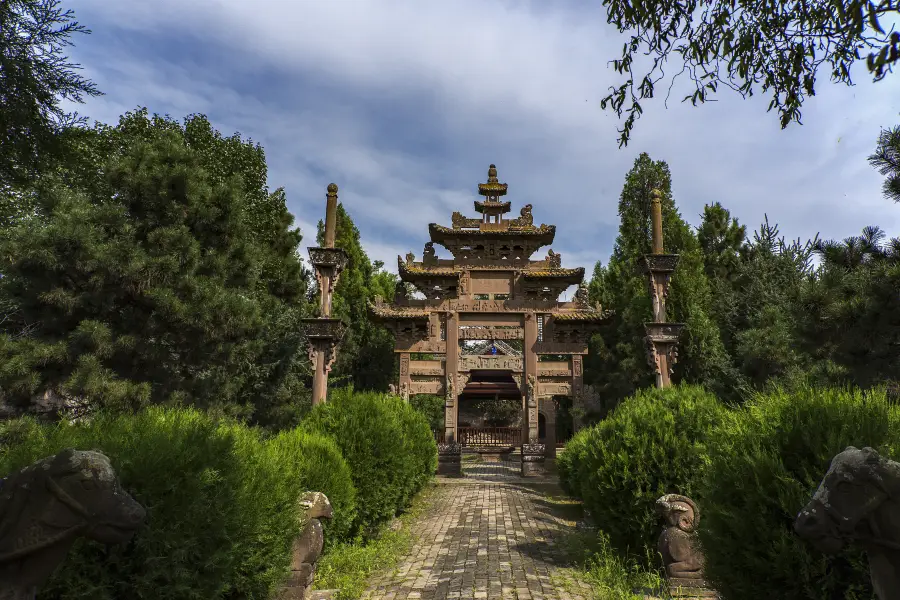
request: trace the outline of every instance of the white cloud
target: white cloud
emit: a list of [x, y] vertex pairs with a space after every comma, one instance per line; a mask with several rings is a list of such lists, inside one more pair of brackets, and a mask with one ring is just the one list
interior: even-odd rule
[[309, 244], [314, 240], [314, 225], [324, 212], [324, 187], [333, 180], [341, 187], [341, 199], [358, 224], [369, 255], [394, 271], [396, 255], [421, 250], [430, 221], [448, 222], [451, 211], [470, 212], [476, 183], [484, 180], [488, 163], [496, 163], [515, 207], [532, 202], [536, 220], [557, 224], [557, 249], [571, 266], [591, 267], [595, 259], [608, 259], [618, 221], [616, 206], [624, 176], [640, 150], [669, 163], [673, 173], [675, 198], [687, 220], [696, 225], [704, 204], [719, 200], [752, 230], [767, 212], [788, 237], [845, 237], [876, 223], [893, 235], [900, 235], [900, 208], [880, 196], [881, 176], [866, 163], [880, 128], [900, 121], [900, 80], [847, 89], [821, 80], [819, 94], [804, 106], [804, 124], [781, 132], [775, 113], [765, 113], [767, 98], [744, 100], [725, 90], [717, 102], [696, 108], [678, 102], [682, 94], [673, 93], [665, 110], [662, 95], [647, 104], [628, 149], [616, 148], [616, 117], [599, 109], [599, 101], [617, 78], [606, 62], [617, 55], [623, 39], [606, 24], [602, 9], [493, 0], [434, 3], [393, 0], [274, 1], [152, 0], [122, 3], [111, 0], [87, 0], [78, 6], [78, 18], [94, 29], [93, 37], [79, 39], [76, 54], [107, 97], [91, 101], [85, 112], [106, 122], [139, 104], [177, 116], [204, 111], [225, 134], [237, 130], [266, 146], [272, 186], [283, 184]]

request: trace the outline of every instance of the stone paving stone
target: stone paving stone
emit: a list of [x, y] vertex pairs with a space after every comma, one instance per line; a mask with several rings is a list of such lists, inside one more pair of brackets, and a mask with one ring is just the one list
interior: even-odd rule
[[[573, 525], [553, 515], [545, 503], [538, 502], [544, 496], [535, 490], [535, 478], [521, 479], [519, 463], [513, 462], [465, 464], [465, 478], [438, 478], [439, 486], [430, 505], [411, 529], [416, 541], [410, 553], [395, 570], [374, 576], [362, 598], [366, 600], [408, 599], [435, 600], [472, 600], [486, 598], [492, 600], [588, 600], [595, 597], [589, 584], [578, 580], [568, 564], [559, 543], [560, 539], [575, 530]], [[552, 474], [546, 482], [556, 481]]]

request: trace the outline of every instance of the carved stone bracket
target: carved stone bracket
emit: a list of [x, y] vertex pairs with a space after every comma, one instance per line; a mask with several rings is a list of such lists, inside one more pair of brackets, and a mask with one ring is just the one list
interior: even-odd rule
[[675, 254], [645, 254], [638, 262], [637, 267], [641, 273], [673, 273], [679, 260], [679, 255]]
[[346, 331], [346, 327], [340, 319], [326, 318], [310, 318], [302, 320], [301, 330], [304, 336], [311, 340], [333, 340], [338, 343], [343, 337]]
[[667, 359], [668, 369], [668, 374], [672, 375], [674, 371], [674, 366], [677, 361], [678, 353], [677, 347], [681, 332], [685, 324], [677, 323], [645, 323], [645, 345], [647, 352], [648, 363], [656, 375], [660, 374], [660, 355], [664, 355]]
[[470, 379], [471, 375], [470, 373], [458, 373], [457, 378], [458, 390], [460, 390], [460, 394], [464, 390]]
[[324, 283], [323, 279], [326, 274], [330, 276], [328, 280], [328, 293], [333, 294], [340, 276], [348, 261], [348, 257], [345, 251], [339, 248], [332, 248], [310, 247], [308, 249], [310, 257], [310, 262], [314, 267], [320, 291], [324, 289]]

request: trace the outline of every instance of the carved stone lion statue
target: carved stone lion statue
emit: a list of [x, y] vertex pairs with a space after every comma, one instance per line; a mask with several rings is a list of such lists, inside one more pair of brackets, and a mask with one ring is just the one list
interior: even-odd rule
[[857, 544], [867, 552], [873, 589], [881, 600], [893, 600], [900, 597], [900, 463], [883, 458], [873, 449], [868, 447], [860, 449], [851, 446], [833, 457], [828, 470], [811, 500], [799, 513], [794, 523], [795, 533], [826, 554], [838, 553], [846, 544]]
[[322, 553], [324, 542], [324, 533], [321, 519], [330, 519], [333, 515], [333, 509], [326, 495], [320, 492], [308, 492], [300, 498], [300, 503], [303, 514], [303, 527], [292, 548], [291, 574], [287, 583], [282, 589], [279, 600], [308, 600], [315, 573], [316, 564]]
[[32, 600], [39, 589], [62, 562], [76, 539], [84, 537], [109, 545], [128, 542], [146, 518], [145, 509], [123, 490], [108, 458], [100, 452], [67, 449], [54, 456], [45, 458], [0, 480], [0, 600]]

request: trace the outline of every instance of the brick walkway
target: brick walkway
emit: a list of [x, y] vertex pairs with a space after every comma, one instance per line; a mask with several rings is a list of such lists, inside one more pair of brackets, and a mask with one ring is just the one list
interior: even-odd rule
[[375, 576], [363, 598], [368, 600], [449, 599], [585, 600], [594, 598], [589, 586], [577, 580], [576, 573], [568, 567], [564, 541], [575, 529], [574, 521], [580, 517], [580, 506], [560, 501], [555, 474], [539, 480], [519, 478], [518, 463], [480, 463], [465, 466], [466, 478], [438, 478], [438, 488], [423, 515], [412, 527], [416, 542], [412, 552], [395, 571]]

